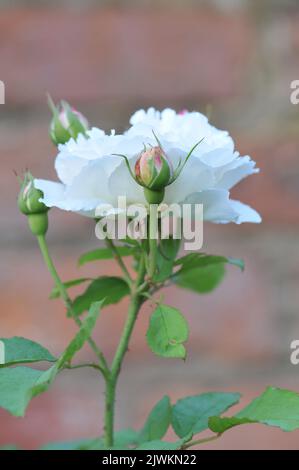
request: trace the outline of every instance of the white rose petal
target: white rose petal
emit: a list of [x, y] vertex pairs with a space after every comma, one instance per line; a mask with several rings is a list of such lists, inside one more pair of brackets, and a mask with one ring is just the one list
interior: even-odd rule
[[145, 200], [142, 187], [135, 182], [130, 175], [123, 158], [114, 154], [127, 155], [133, 172], [135, 163], [145, 144], [156, 145], [153, 130], [161, 142], [163, 148], [174, 169], [186, 156], [194, 145], [202, 139], [201, 143], [197, 146], [177, 180], [165, 189], [165, 203], [201, 203], [204, 207], [204, 219], [213, 223], [244, 222], [260, 223], [261, 219], [258, 213], [248, 206], [238, 201], [230, 200], [229, 190], [247, 176], [258, 172], [249, 156], [240, 156], [234, 147], [234, 143], [228, 132], [216, 128], [210, 124], [205, 116], [197, 112], [177, 113], [169, 108], [160, 112], [151, 107], [148, 111], [139, 110], [130, 119], [131, 126], [124, 134], [118, 135], [113, 130], [109, 135], [100, 129], [94, 128], [87, 133], [87, 137], [80, 135], [76, 142], [72, 139], [60, 147], [55, 163], [55, 168], [61, 183], [57, 183], [43, 180], [36, 180], [36, 187], [42, 190], [44, 194], [43, 202], [49, 207], [53, 206], [91, 216], [97, 207], [109, 204], [112, 212], [117, 210], [117, 196], [126, 196], [128, 204], [144, 204]]

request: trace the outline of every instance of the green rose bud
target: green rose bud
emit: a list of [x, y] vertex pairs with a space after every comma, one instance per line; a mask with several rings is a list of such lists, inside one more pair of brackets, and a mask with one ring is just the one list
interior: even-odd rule
[[50, 136], [53, 142], [56, 146], [59, 144], [63, 144], [67, 142], [72, 138], [77, 139], [78, 135], [81, 134], [86, 135], [86, 132], [89, 128], [89, 124], [86, 118], [78, 111], [70, 106], [67, 102], [63, 101], [56, 107], [51, 98], [48, 98], [49, 106], [53, 115], [50, 125], [50, 131], [49, 129]]
[[164, 195], [164, 189], [169, 183], [173, 173], [171, 165], [160, 145], [144, 150], [140, 155], [135, 165], [135, 177], [137, 182], [144, 187], [145, 197], [149, 203], [158, 203], [162, 202]]
[[43, 192], [34, 187], [34, 181], [33, 177], [30, 172], [26, 172], [22, 183], [20, 192], [18, 198], [18, 205], [19, 209], [22, 213], [28, 217], [28, 222], [31, 230], [33, 234], [38, 235], [42, 235], [47, 232], [48, 224], [48, 217], [47, 213], [49, 209], [43, 202], [40, 202], [40, 200], [43, 196]]
[[140, 155], [135, 165], [135, 170], [136, 180], [143, 186], [149, 189], [155, 190], [159, 190], [165, 187], [169, 182], [171, 177], [172, 171], [170, 164], [165, 154], [160, 146], [156, 146], [144, 150]]

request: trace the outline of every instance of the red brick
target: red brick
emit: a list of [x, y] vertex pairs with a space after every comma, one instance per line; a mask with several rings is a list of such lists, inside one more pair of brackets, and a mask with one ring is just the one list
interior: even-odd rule
[[246, 17], [236, 15], [226, 16], [206, 10], [143, 10], [100, 9], [81, 12], [48, 9], [36, 10], [28, 8], [2, 11], [0, 21], [0, 36], [1, 78], [6, 84], [8, 104], [30, 104], [43, 102], [46, 90], [50, 91], [54, 97], [85, 100], [92, 102], [104, 99], [158, 99], [202, 97], [206, 99], [235, 95], [242, 86], [252, 45], [252, 32]]

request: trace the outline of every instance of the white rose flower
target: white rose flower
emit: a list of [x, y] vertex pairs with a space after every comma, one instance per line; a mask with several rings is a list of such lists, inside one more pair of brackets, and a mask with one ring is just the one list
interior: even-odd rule
[[64, 145], [60, 145], [55, 164], [56, 171], [61, 183], [35, 179], [35, 186], [45, 194], [42, 200], [48, 207], [57, 207], [64, 210], [77, 212], [94, 217], [96, 208], [110, 204], [116, 209], [118, 196], [126, 196], [128, 204], [147, 204], [144, 196], [143, 189], [130, 175], [124, 159], [113, 154], [126, 154], [133, 171], [138, 157], [143, 150], [144, 144], [157, 145], [152, 131], [157, 135], [166, 154], [174, 169], [188, 154], [191, 148], [198, 142], [203, 139], [193, 152], [177, 180], [166, 188], [164, 202], [168, 204], [175, 203], [203, 203], [204, 220], [216, 223], [224, 223], [233, 222], [237, 223], [248, 222], [258, 223], [262, 220], [257, 212], [243, 203], [230, 199], [230, 189], [245, 177], [259, 171], [249, 156], [241, 156], [234, 149], [234, 143], [228, 132], [217, 129], [210, 124], [205, 116], [197, 112], [190, 112], [177, 113], [169, 108], [161, 112], [151, 108], [147, 111], [139, 110], [130, 119], [131, 127], [123, 135], [116, 135], [113, 130], [109, 136], [99, 129], [94, 128], [87, 132], [87, 136], [80, 135], [76, 141], [72, 139]]

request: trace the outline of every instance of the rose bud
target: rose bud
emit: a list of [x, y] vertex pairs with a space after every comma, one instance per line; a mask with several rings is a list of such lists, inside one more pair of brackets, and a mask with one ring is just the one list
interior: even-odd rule
[[145, 188], [145, 195], [149, 202], [155, 203], [157, 201], [159, 204], [159, 199], [164, 196], [164, 189], [170, 181], [172, 174], [172, 167], [160, 145], [144, 150], [140, 155], [135, 165], [135, 173], [136, 181]]
[[25, 172], [24, 179], [21, 185], [21, 189], [18, 198], [18, 205], [19, 209], [23, 214], [27, 216], [30, 228], [33, 234], [38, 235], [43, 235], [47, 232], [48, 224], [48, 217], [47, 213], [49, 209], [44, 203], [39, 200], [43, 197], [43, 192], [34, 187], [34, 181], [33, 177], [30, 172]]
[[165, 187], [169, 183], [171, 176], [172, 170], [169, 162], [165, 154], [160, 146], [156, 146], [144, 150], [140, 155], [135, 165], [135, 173], [137, 181], [143, 186], [150, 189], [155, 190], [159, 190]]
[[50, 125], [50, 136], [53, 142], [56, 146], [59, 144], [63, 144], [67, 142], [72, 138], [77, 139], [78, 135], [81, 134], [86, 135], [86, 132], [89, 128], [89, 124], [87, 120], [81, 113], [70, 106], [67, 102], [63, 101], [57, 106], [55, 105], [50, 97], [48, 97], [49, 106], [52, 112], [53, 116]]

